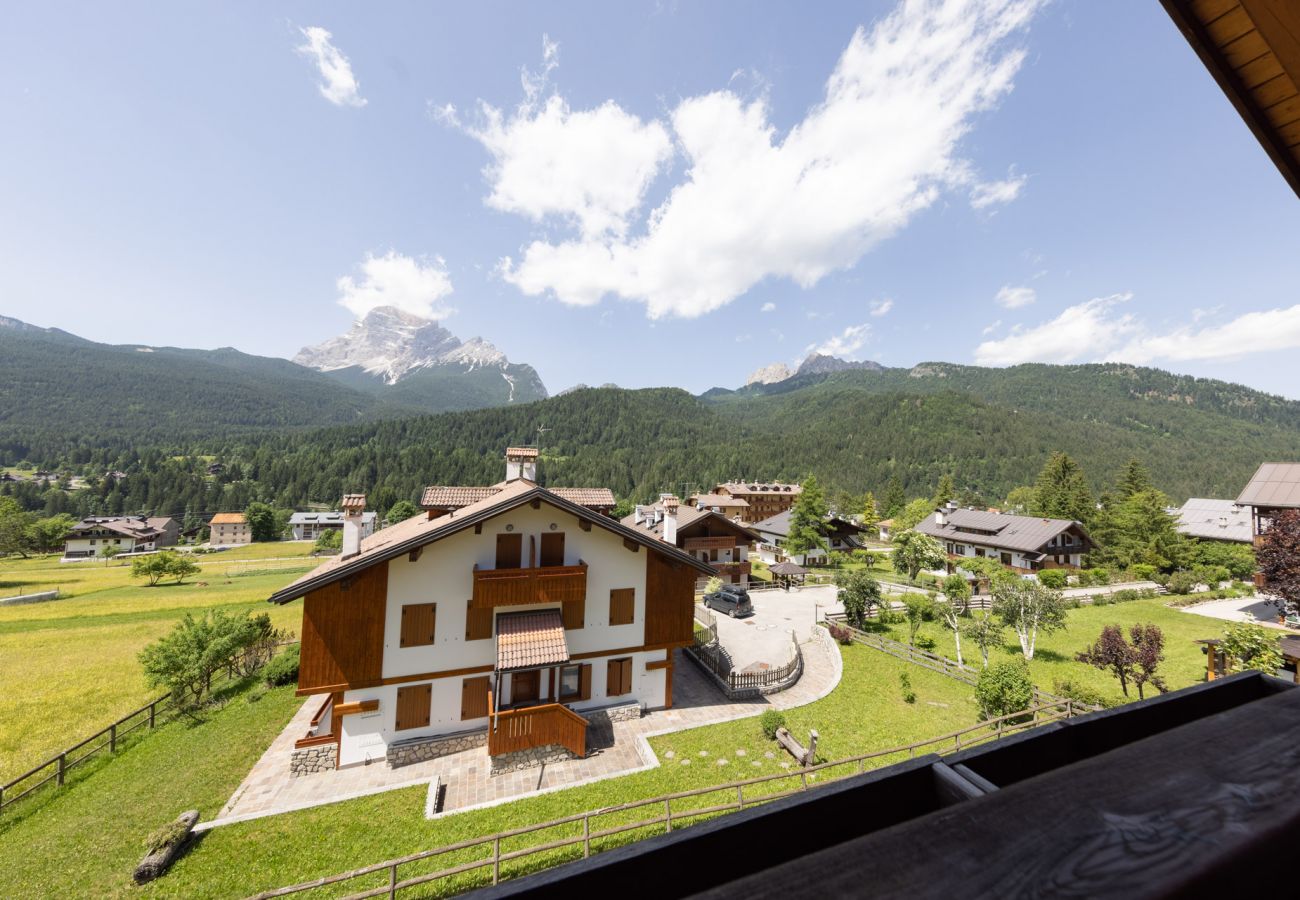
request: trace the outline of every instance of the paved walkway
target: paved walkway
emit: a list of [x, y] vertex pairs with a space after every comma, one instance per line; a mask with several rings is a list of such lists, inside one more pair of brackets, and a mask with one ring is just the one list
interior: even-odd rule
[[769, 708], [784, 709], [805, 705], [829, 694], [839, 682], [843, 671], [838, 647], [831, 641], [814, 640], [803, 643], [804, 673], [796, 685], [770, 697], [747, 701], [729, 701], [699, 667], [680, 650], [675, 653], [672, 709], [650, 711], [637, 720], [589, 730], [589, 756], [504, 775], [490, 776], [487, 752], [481, 748], [395, 769], [380, 762], [294, 778], [289, 775], [288, 761], [295, 739], [305, 732], [319, 699], [310, 697], [250, 772], [214, 820], [200, 824], [199, 830], [430, 782], [437, 775], [445, 787], [440, 815], [506, 802], [525, 795], [562, 789], [658, 766], [659, 762], [645, 738], [758, 714]]
[[1183, 612], [1230, 621], [1241, 622], [1248, 621], [1250, 616], [1254, 617], [1260, 625], [1284, 631], [1291, 631], [1277, 623], [1278, 608], [1270, 599], [1253, 596], [1252, 597], [1212, 600], [1181, 608]]

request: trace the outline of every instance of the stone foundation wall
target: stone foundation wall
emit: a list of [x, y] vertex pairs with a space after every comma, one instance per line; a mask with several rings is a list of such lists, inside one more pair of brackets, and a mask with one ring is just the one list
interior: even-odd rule
[[614, 706], [610, 706], [592, 710], [583, 711], [579, 713], [592, 725], [602, 725], [635, 720], [640, 718], [642, 714], [641, 706], [636, 703], [630, 703]]
[[296, 749], [292, 752], [290, 760], [290, 770], [291, 776], [295, 777], [327, 771], [331, 771], [337, 769], [337, 756], [338, 746], [334, 744], [323, 745]]
[[501, 754], [490, 758], [490, 772], [493, 776], [540, 766], [546, 764], [577, 758], [567, 749], [559, 745], [548, 745], [541, 747]]
[[387, 765], [391, 768], [396, 768], [486, 746], [487, 738], [486, 730], [448, 735], [442, 735], [388, 744], [386, 755]]

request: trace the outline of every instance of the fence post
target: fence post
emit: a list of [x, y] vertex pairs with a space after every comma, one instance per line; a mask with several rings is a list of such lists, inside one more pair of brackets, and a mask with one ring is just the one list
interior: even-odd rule
[[156, 705], [157, 701], [155, 699], [149, 706], [149, 728], [152, 729], [155, 727], [156, 715]]
[[494, 838], [493, 863], [493, 885], [499, 884], [500, 862], [500, 837]]
[[737, 785], [737, 798], [738, 808], [743, 810], [743, 785]]
[[397, 878], [397, 864], [395, 863], [390, 867], [389, 886], [388, 896], [395, 899]]
[[117, 724], [113, 723], [110, 727], [110, 753], [114, 753], [116, 750], [116, 740]]
[[583, 820], [583, 858], [589, 858], [590, 851], [589, 834], [590, 836], [589, 821], [589, 816], [584, 815]]
[[66, 765], [66, 752], [64, 752], [59, 754], [58, 760], [56, 784], [60, 787], [64, 785]]

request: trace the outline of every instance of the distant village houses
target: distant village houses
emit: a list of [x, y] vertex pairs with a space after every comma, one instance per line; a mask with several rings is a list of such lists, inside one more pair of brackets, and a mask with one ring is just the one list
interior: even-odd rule
[[251, 527], [244, 513], [217, 513], [209, 523], [210, 534], [209, 545], [213, 547], [234, 546], [241, 546], [252, 542]]
[[1092, 541], [1080, 523], [1068, 520], [1014, 515], [958, 508], [953, 502], [919, 522], [915, 530], [941, 541], [948, 556], [950, 570], [958, 567], [963, 558], [990, 558], [1022, 574], [1032, 573], [1051, 568], [1077, 569], [1082, 566], [1083, 556], [1092, 549]]
[[[341, 532], [344, 526], [344, 513], [340, 511], [324, 511], [320, 512], [297, 512], [290, 517], [289, 524], [293, 540], [300, 540], [314, 541], [323, 534], [333, 531]], [[361, 538], [365, 538], [374, 533], [377, 522], [377, 513], [370, 511], [363, 513], [360, 520]]]
[[1190, 498], [1182, 507], [1171, 510], [1177, 521], [1176, 528], [1183, 535], [1197, 539], [1230, 542], [1251, 543], [1253, 539], [1252, 509], [1233, 500], [1202, 498]]
[[716, 485], [711, 493], [744, 501], [747, 505], [741, 514], [741, 521], [746, 524], [755, 523], [791, 509], [803, 491], [800, 485], [775, 482], [729, 482]]
[[116, 553], [134, 553], [151, 551], [176, 544], [180, 534], [180, 523], [169, 517], [121, 516], [105, 516], [85, 518], [71, 529], [65, 540], [63, 559], [70, 560], [102, 557], [107, 547], [113, 547]]
[[866, 529], [847, 519], [833, 515], [827, 517], [824, 523], [825, 548], [815, 548], [805, 553], [790, 554], [784, 546], [789, 535], [792, 511], [784, 511], [752, 526], [752, 530], [759, 536], [758, 555], [765, 563], [772, 564], [789, 561], [801, 566], [812, 565], [824, 565], [827, 561], [829, 552], [848, 552], [865, 547], [862, 536], [867, 533]]
[[674, 494], [662, 494], [656, 503], [636, 506], [634, 512], [622, 520], [623, 525], [654, 535], [713, 567], [722, 582], [748, 586], [752, 570], [748, 555], [750, 545], [760, 540], [758, 534], [713, 509], [681, 505]]

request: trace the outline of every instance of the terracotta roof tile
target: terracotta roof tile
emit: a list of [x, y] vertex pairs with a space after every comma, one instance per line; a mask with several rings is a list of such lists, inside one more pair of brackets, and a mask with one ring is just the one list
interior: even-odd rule
[[[484, 487], [474, 486], [430, 486], [425, 488], [421, 500], [421, 506], [427, 509], [432, 508], [455, 509], [474, 503], [495, 495], [511, 482], [504, 482], [497, 485]], [[555, 495], [582, 506], [601, 508], [614, 506], [616, 502], [611, 490], [604, 488], [564, 488], [558, 487], [549, 489]]]
[[565, 663], [570, 660], [561, 613], [558, 609], [522, 613], [504, 614], [497, 617], [497, 669], [508, 670]]
[[243, 513], [218, 513], [211, 519], [210, 524], [246, 524], [247, 520]]
[[538, 448], [522, 447], [508, 447], [506, 451], [506, 457], [536, 458], [539, 454]]

